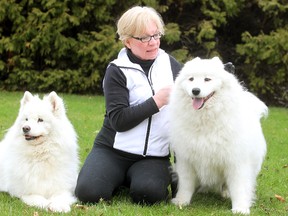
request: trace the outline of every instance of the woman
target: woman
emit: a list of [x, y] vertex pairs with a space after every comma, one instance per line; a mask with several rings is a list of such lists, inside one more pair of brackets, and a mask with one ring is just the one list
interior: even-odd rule
[[167, 133], [168, 120], [166, 107], [173, 82], [181, 66], [175, 59], [160, 49], [160, 39], [164, 34], [164, 24], [159, 14], [153, 8], [136, 6], [125, 12], [117, 23], [117, 32], [125, 47], [119, 53], [117, 58], [108, 65], [103, 83], [106, 106], [106, 113], [101, 131], [97, 134], [93, 147], [86, 160], [79, 174], [75, 193], [79, 200], [83, 202], [95, 203], [101, 199], [110, 200], [115, 190], [121, 186], [128, 186], [132, 200], [137, 203], [152, 204], [166, 200], [168, 196], [168, 189], [171, 179], [169, 169], [170, 164], [169, 157], [169, 145]]

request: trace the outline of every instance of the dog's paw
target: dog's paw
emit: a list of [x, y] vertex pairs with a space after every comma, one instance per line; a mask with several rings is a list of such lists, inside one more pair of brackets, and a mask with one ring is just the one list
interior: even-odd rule
[[70, 212], [71, 208], [69, 203], [65, 202], [61, 201], [63, 202], [51, 202], [48, 207], [48, 210], [54, 212], [60, 212], [65, 213]]
[[176, 197], [176, 198], [171, 199], [171, 203], [181, 208], [184, 206], [186, 206], [190, 204], [190, 201], [182, 199]]
[[249, 215], [250, 213], [250, 209], [249, 208], [245, 208], [235, 207], [237, 208], [233, 208], [232, 211], [233, 214], [238, 214]]
[[227, 188], [223, 188], [221, 192], [221, 196], [226, 199], [230, 198], [230, 194]]
[[71, 208], [70, 206], [77, 201], [76, 197], [72, 196], [69, 192], [62, 192], [64, 193], [55, 195], [49, 199], [50, 203], [49, 202], [48, 210], [52, 211], [53, 212], [61, 212], [65, 213], [70, 212]]
[[49, 200], [48, 200], [45, 198], [39, 195], [25, 195], [20, 197], [21, 200], [28, 205], [37, 207], [41, 208], [46, 209], [49, 204]]
[[206, 194], [209, 192], [209, 188], [204, 186], [200, 186], [202, 187], [198, 188], [197, 193], [201, 193]]

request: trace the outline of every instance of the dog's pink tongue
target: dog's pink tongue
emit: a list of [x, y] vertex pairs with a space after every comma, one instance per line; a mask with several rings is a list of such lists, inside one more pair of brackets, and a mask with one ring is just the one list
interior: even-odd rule
[[196, 110], [200, 109], [202, 106], [204, 102], [204, 99], [202, 98], [194, 98], [192, 104], [193, 104], [193, 108]]

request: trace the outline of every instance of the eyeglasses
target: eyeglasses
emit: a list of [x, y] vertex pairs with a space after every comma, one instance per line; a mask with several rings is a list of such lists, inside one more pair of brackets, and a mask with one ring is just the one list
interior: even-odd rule
[[158, 33], [151, 36], [139, 37], [130, 36], [133, 38], [137, 40], [139, 40], [143, 43], [146, 43], [151, 41], [152, 37], [156, 40], [160, 39], [162, 35], [161, 33]]

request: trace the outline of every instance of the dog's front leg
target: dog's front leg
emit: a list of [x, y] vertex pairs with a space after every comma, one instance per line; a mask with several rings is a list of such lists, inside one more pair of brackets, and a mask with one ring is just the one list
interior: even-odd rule
[[175, 165], [175, 168], [179, 178], [178, 186], [178, 190], [176, 196], [176, 197], [171, 200], [172, 203], [181, 207], [182, 206], [189, 205], [191, 201], [193, 195], [198, 184], [198, 182], [196, 174], [194, 170], [191, 166], [189, 162], [184, 160], [185, 159], [177, 158], [177, 161]]
[[231, 196], [232, 206], [232, 212], [235, 214], [250, 214], [250, 208], [253, 202], [255, 186], [256, 184], [256, 176], [253, 175], [253, 172], [251, 172], [251, 168], [248, 166], [244, 166], [240, 168], [233, 170], [227, 180], [227, 186]]

